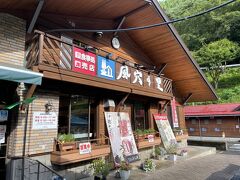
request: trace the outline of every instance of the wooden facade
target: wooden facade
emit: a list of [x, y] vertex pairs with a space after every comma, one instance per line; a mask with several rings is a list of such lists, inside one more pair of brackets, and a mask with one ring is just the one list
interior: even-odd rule
[[[49, 139], [48, 146], [42, 145], [42, 141], [28, 142], [27, 155], [34, 156], [51, 153], [51, 160], [53, 164], [63, 165], [110, 155], [110, 151], [106, 136], [108, 136], [104, 117], [104, 113], [109, 111], [128, 112], [130, 117], [134, 131], [140, 127], [144, 129], [157, 128], [152, 115], [166, 111], [170, 122], [173, 120], [169, 101], [176, 97], [179, 129], [185, 129], [183, 106], [187, 98], [190, 102], [212, 100], [217, 98], [214, 91], [191, 56], [187, 49], [172, 25], [161, 26], [154, 28], [134, 31], [103, 33], [103, 38], [96, 38], [96, 32], [52, 31], [59, 28], [88, 29], [116, 29], [121, 21], [123, 21], [121, 28], [141, 26], [167, 21], [167, 17], [159, 6], [156, 0], [150, 2], [139, 0], [124, 1], [110, 0], [82, 1], [71, 0], [67, 1], [61, 0], [36, 1], [32, 0], [21, 1], [11, 0], [0, 3], [0, 10], [22, 19], [29, 25], [26, 31], [25, 56], [24, 67], [43, 74], [43, 81], [41, 86], [29, 86], [27, 97], [34, 95], [40, 98], [30, 105], [31, 113], [28, 114], [29, 122], [28, 127], [32, 131], [27, 135], [29, 140], [33, 139], [39, 135], [46, 134], [44, 138]], [[84, 97], [87, 104], [80, 104], [85, 119], [88, 119], [88, 127], [86, 131], [88, 140], [98, 139], [94, 144], [93, 154], [80, 156], [77, 150], [62, 152], [51, 145], [59, 132], [69, 133], [71, 129], [71, 122], [74, 109], [72, 108], [78, 99]], [[74, 71], [76, 55], [74, 53], [75, 48], [82, 51], [106, 58], [114, 62], [116, 70], [115, 77], [120, 77], [112, 80], [101, 78], [97, 74], [93, 76], [85, 73]], [[54, 112], [58, 115], [58, 128], [48, 135], [47, 129], [39, 130], [32, 129], [32, 112], [45, 111], [45, 105], [52, 102]], [[146, 140], [136, 142], [139, 149], [151, 148], [162, 143], [159, 135], [154, 142], [150, 143]], [[24, 143], [11, 139], [12, 143], [9, 149], [13, 150], [20, 146], [17, 151], [9, 152], [9, 156], [19, 156]], [[131, 74], [127, 79], [120, 78], [121, 69], [125, 65]], [[111, 39], [117, 35], [121, 45], [119, 49], [112, 48]], [[134, 79], [134, 74], [141, 73], [142, 84]], [[104, 106], [107, 100], [114, 100], [115, 107]], [[187, 133], [177, 137], [177, 141], [186, 140]], [[41, 8], [39, 15], [34, 11], [37, 7]], [[140, 116], [142, 124], [135, 123]], [[13, 130], [14, 135], [20, 133]]]

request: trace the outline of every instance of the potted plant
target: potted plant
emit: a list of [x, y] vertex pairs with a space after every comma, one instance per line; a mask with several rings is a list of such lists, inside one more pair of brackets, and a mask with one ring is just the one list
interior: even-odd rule
[[120, 167], [119, 171], [121, 179], [126, 180], [129, 178], [130, 174], [131, 166], [129, 165], [130, 164], [124, 161], [122, 161], [120, 165]]
[[106, 162], [102, 159], [95, 159], [94, 161], [93, 159], [92, 166], [91, 164], [90, 169], [94, 170], [93, 171], [94, 177], [95, 180], [106, 180], [106, 178], [109, 173], [110, 169], [110, 165], [108, 163], [104, 163]]
[[169, 154], [169, 160], [176, 161], [177, 159], [177, 144], [175, 143], [171, 143], [167, 149], [167, 153]]
[[69, 133], [70, 134], [59, 134], [57, 140], [59, 147], [60, 151], [64, 151], [76, 149], [76, 145], [74, 135]]
[[135, 132], [135, 139], [140, 141], [144, 139], [144, 132], [140, 129], [136, 129]]
[[154, 171], [156, 166], [152, 160], [150, 159], [146, 159], [142, 165], [143, 170], [146, 172], [150, 172]]

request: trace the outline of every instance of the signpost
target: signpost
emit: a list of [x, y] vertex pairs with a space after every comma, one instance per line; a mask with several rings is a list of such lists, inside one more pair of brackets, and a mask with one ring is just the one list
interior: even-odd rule
[[121, 161], [125, 160], [126, 161], [130, 163], [135, 161], [139, 159], [138, 151], [137, 148], [133, 134], [129, 117], [128, 113], [120, 112], [105, 112], [105, 118], [109, 135], [112, 150], [114, 158], [114, 161], [116, 165], [120, 165]]
[[166, 114], [154, 114], [153, 116], [154, 118], [160, 133], [161, 137], [163, 143], [165, 148], [168, 149], [170, 148], [168, 147], [170, 147], [172, 143], [176, 143], [176, 139], [174, 135], [170, 125]]

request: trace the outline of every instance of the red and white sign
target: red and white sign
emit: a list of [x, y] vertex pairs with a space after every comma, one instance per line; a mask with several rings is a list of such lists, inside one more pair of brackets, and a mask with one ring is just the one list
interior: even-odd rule
[[157, 125], [161, 138], [162, 141], [165, 148], [168, 149], [172, 143], [176, 143], [176, 139], [174, 135], [170, 125], [166, 114], [153, 114], [153, 116]]
[[171, 105], [172, 115], [173, 127], [179, 127], [178, 120], [178, 118], [176, 110], [176, 105], [175, 96], [172, 101], [171, 99]]
[[90, 52], [85, 51], [79, 48], [74, 47], [73, 50], [74, 57], [72, 66], [72, 70], [76, 72], [78, 72], [89, 75], [96, 76], [97, 68], [96, 66], [97, 62], [96, 55]]
[[89, 142], [85, 142], [87, 143], [80, 143], [79, 146], [79, 153], [82, 154], [87, 154], [91, 153], [91, 143]]
[[148, 142], [154, 142], [154, 135], [150, 134], [149, 136], [148, 134]]
[[57, 129], [58, 119], [58, 117], [56, 113], [54, 112], [47, 112], [49, 113], [43, 112], [33, 112], [32, 129]]

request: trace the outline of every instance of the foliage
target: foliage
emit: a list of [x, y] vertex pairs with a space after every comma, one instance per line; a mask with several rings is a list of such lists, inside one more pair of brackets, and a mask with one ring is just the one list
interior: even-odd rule
[[146, 172], [150, 172], [154, 171], [156, 166], [152, 160], [150, 159], [146, 159], [143, 164], [143, 170]]
[[[239, 42], [240, 30], [239, 25], [240, 11], [239, 7], [240, 5], [240, 1], [236, 1], [223, 8], [213, 11], [202, 16], [197, 17], [174, 24], [174, 25], [185, 42], [190, 50], [193, 51], [200, 49], [202, 45], [207, 44], [213, 41], [219, 40], [223, 38], [229, 38], [235, 42]], [[194, 0], [196, 1], [188, 0], [181, 1], [177, 0], [166, 0], [164, 1], [160, 1], [161, 6], [163, 7], [167, 14], [171, 19], [174, 19], [192, 15], [197, 13], [209, 9], [226, 1], [224, 0]]]
[[153, 129], [146, 129], [142, 130], [140, 129], [136, 129], [135, 132], [137, 135], [141, 135], [154, 134], [156, 131]]
[[193, 54], [196, 59], [200, 65], [201, 66], [205, 67], [207, 72], [212, 79], [213, 81], [214, 86], [217, 90], [220, 76], [223, 73], [224, 69], [224, 65], [227, 62], [231, 61], [238, 57], [240, 53], [240, 48], [237, 44], [226, 39], [221, 39], [223, 40], [216, 41], [204, 46], [197, 51]]
[[125, 161], [122, 161], [120, 165], [120, 170], [123, 170], [128, 171], [132, 169], [130, 168], [132, 168], [130, 164]]
[[96, 176], [97, 176], [101, 175], [105, 177], [109, 174], [110, 169], [110, 165], [108, 163], [104, 163], [106, 162], [102, 159], [97, 159], [93, 160], [91, 165], [90, 168], [91, 169], [93, 169], [95, 177]]
[[62, 143], [71, 142], [75, 141], [74, 135], [70, 133], [68, 134], [58, 134], [58, 136], [57, 140]]

